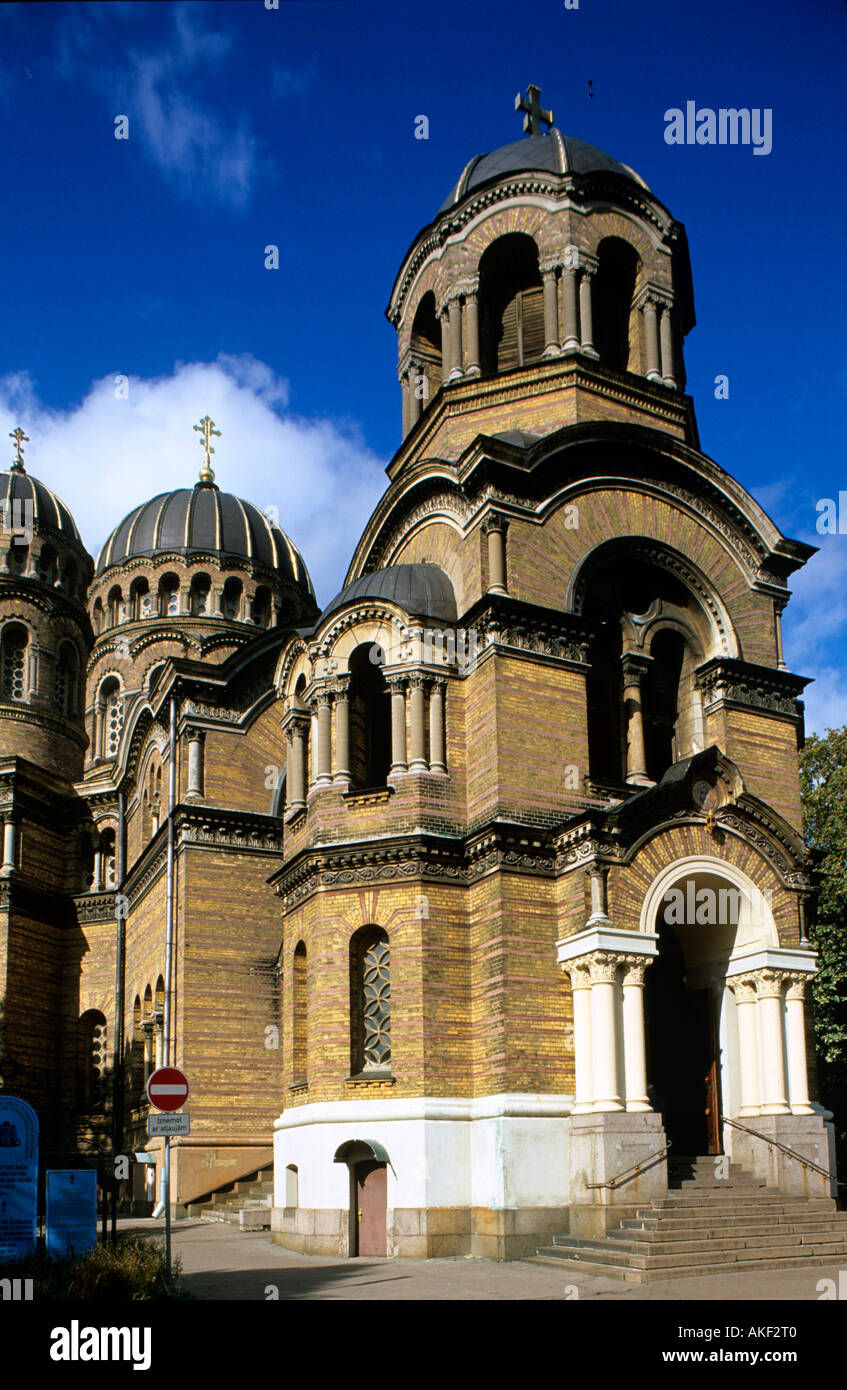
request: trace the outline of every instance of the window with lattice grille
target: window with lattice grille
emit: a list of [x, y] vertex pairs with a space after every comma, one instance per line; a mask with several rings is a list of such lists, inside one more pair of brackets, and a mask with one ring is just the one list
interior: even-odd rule
[[25, 668], [27, 636], [22, 628], [11, 628], [4, 632], [2, 642], [2, 661], [0, 665], [0, 685], [3, 700], [23, 700], [25, 696]]
[[389, 1070], [391, 1059], [390, 961], [389, 941], [386, 933], [380, 929], [365, 933], [354, 943], [353, 962], [353, 994], [351, 1013], [354, 1031], [353, 1046], [353, 1066], [355, 1072]]
[[120, 692], [117, 688], [107, 696], [105, 713], [106, 723], [106, 757], [114, 757], [118, 754], [123, 723], [123, 704]]

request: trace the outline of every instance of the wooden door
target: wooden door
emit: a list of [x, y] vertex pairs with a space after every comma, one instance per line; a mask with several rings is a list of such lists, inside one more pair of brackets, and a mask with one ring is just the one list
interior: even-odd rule
[[698, 1048], [703, 1087], [703, 1110], [708, 1154], [718, 1154], [722, 1153], [720, 1114], [721, 1109], [718, 1063], [718, 1045], [714, 996], [709, 988], [692, 991], [691, 998], [695, 1011]]
[[357, 1164], [355, 1169], [354, 1192], [356, 1200], [355, 1217], [358, 1234], [356, 1254], [366, 1256], [385, 1256], [387, 1252], [386, 1227], [387, 1223], [387, 1164], [374, 1161], [366, 1161]]

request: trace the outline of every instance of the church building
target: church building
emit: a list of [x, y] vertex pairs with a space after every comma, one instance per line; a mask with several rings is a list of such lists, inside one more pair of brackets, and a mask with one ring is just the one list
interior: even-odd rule
[[[213, 1211], [216, 1195], [272, 1172], [271, 1238], [314, 1254], [530, 1256], [563, 1231], [595, 1241], [669, 1190], [676, 1161], [718, 1160], [789, 1198], [832, 1205], [831, 1125], [816, 1096], [808, 985], [817, 961], [806, 934], [811, 864], [802, 838], [798, 765], [805, 680], [785, 668], [780, 627], [790, 577], [815, 551], [783, 536], [750, 494], [700, 449], [693, 402], [685, 393], [684, 338], [696, 321], [686, 231], [633, 169], [557, 129], [533, 86], [521, 100], [525, 137], [471, 160], [400, 262], [386, 314], [397, 335], [402, 434], [384, 492], [355, 550], [341, 592], [320, 612], [301, 551], [258, 507], [218, 488], [211, 467], [215, 422], [200, 421], [204, 462], [198, 483], [141, 502], [112, 532], [94, 565], [64, 504], [25, 470], [22, 429], [0, 493], [10, 523], [0, 574], [0, 773], [4, 827], [0, 898], [0, 1053], [6, 1087], [36, 1106], [49, 1154], [161, 1151], [146, 1135], [145, 1077], [165, 1061], [189, 1076], [191, 1136], [172, 1141], [171, 1201], [179, 1214]], [[139, 1164], [121, 1192], [126, 1210], [150, 1211], [153, 1196]]]

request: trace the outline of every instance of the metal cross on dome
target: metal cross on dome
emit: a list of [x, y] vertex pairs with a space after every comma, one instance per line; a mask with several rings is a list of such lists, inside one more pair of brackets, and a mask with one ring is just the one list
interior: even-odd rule
[[540, 88], [533, 84], [529, 84], [526, 98], [519, 92], [515, 99], [515, 110], [525, 112], [523, 124], [524, 133], [532, 135], [542, 133], [542, 122], [550, 128], [554, 122], [554, 115], [552, 110], [548, 111], [541, 107], [539, 102]]
[[215, 422], [207, 415], [192, 428], [201, 434], [201, 440], [198, 441], [205, 450], [204, 463], [200, 471], [200, 482], [209, 483], [214, 482], [214, 473], [211, 468], [210, 458], [215, 451], [211, 443], [212, 437], [221, 437], [221, 431], [215, 428]]
[[19, 426], [10, 433], [9, 437], [15, 441], [16, 455], [12, 467], [13, 471], [25, 472], [24, 464], [22, 444], [30, 442], [23, 429]]

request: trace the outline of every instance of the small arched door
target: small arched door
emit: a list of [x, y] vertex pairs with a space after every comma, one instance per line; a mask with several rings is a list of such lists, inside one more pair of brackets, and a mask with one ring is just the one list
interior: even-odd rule
[[349, 1256], [387, 1256], [387, 1171], [390, 1160], [384, 1147], [376, 1141], [359, 1140], [346, 1142], [336, 1151], [335, 1162], [347, 1162], [350, 1176], [350, 1205]]

